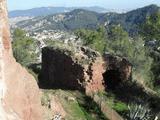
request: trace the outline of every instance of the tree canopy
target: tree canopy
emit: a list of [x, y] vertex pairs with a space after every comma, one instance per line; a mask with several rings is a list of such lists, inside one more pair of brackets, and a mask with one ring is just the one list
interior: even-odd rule
[[106, 44], [106, 32], [104, 27], [100, 27], [96, 30], [91, 30], [81, 29], [76, 31], [75, 33], [77, 36], [77, 37], [82, 39], [83, 45], [91, 47], [93, 49], [98, 51], [102, 54], [104, 53]]
[[13, 33], [13, 40], [12, 44], [13, 50], [13, 54], [16, 59], [16, 61], [20, 63], [25, 66], [28, 65], [28, 64], [33, 62], [36, 61], [37, 57], [36, 48], [37, 48], [36, 41], [35, 43], [34, 39], [31, 38], [26, 36], [26, 35], [25, 31], [24, 31], [20, 29], [15, 29]]
[[135, 74], [137, 73], [142, 75], [145, 81], [143, 82], [149, 83], [152, 78], [152, 74], [150, 70], [151, 69], [152, 59], [148, 54], [148, 50], [144, 45], [144, 41], [139, 37], [138, 37], [134, 39], [129, 37], [128, 33], [125, 31], [124, 30], [121, 25], [114, 25], [107, 29], [107, 30], [103, 27], [98, 28], [100, 29], [95, 30], [91, 30], [81, 29], [77, 31], [76, 30], [76, 35], [82, 39], [83, 41], [83, 45], [88, 46], [98, 51], [103, 55], [105, 52], [109, 52], [111, 54], [116, 55], [121, 57], [125, 57], [130, 61], [133, 66], [133, 70]]
[[160, 42], [160, 12], [157, 12], [153, 14], [152, 15], [147, 17], [146, 21], [142, 26], [141, 34], [144, 38], [144, 39], [148, 41], [151, 40], [159, 40]]

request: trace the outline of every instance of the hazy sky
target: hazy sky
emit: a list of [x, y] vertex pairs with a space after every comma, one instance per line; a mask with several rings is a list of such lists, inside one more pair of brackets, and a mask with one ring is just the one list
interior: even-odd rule
[[37, 7], [54, 6], [62, 6], [66, 7], [81, 6], [100, 6], [109, 9], [121, 9], [119, 10], [128, 9], [134, 9], [136, 8], [145, 6], [151, 4], [156, 4], [160, 6], [160, 0], [8, 0], [8, 8], [9, 10], [26, 9]]

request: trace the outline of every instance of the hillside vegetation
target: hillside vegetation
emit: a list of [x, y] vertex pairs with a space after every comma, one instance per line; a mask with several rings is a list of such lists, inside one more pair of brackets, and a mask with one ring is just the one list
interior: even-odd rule
[[[37, 63], [37, 59], [41, 51], [38, 46], [37, 40], [32, 38], [32, 36], [27, 36], [27, 32], [31, 32], [55, 29], [69, 31], [73, 33], [76, 37], [74, 41], [65, 42], [59, 41], [52, 39], [48, 39], [43, 41], [46, 46], [51, 46], [56, 49], [60, 49], [65, 47], [68, 49], [72, 48], [71, 50], [74, 54], [74, 47], [77, 47], [76, 40], [81, 41], [78, 46], [86, 46], [94, 50], [99, 52], [103, 56], [109, 54], [120, 58], [124, 58], [129, 61], [132, 67], [132, 75], [130, 80], [121, 83], [114, 88], [98, 93], [97, 94], [101, 101], [105, 101], [110, 107], [118, 112], [124, 118], [128, 120], [151, 120], [156, 118], [160, 116], [160, 108], [159, 104], [160, 100], [160, 17], [159, 6], [151, 5], [146, 7], [142, 8], [129, 12], [121, 14], [114, 13], [110, 13], [102, 14], [94, 12], [79, 9], [68, 13], [59, 14], [55, 15], [51, 15], [44, 17], [37, 17], [28, 21], [23, 21], [17, 24], [17, 26], [24, 29], [28, 31], [26, 31], [19, 29], [15, 29], [13, 33], [13, 52], [16, 60], [26, 67], [32, 70], [36, 76], [40, 73], [41, 69], [41, 62], [33, 66], [33, 63]], [[71, 120], [80, 118], [88, 120], [96, 119], [101, 120], [105, 119], [97, 104], [91, 101], [92, 99], [87, 97], [82, 93], [78, 93], [75, 91], [59, 91], [54, 89], [50, 91], [44, 89], [42, 100], [43, 106], [48, 105], [48, 96], [57, 95], [63, 106], [66, 110]], [[69, 102], [65, 98], [69, 96], [76, 97], [76, 100]], [[65, 53], [64, 49], [61, 50]], [[34, 52], [37, 50], [38, 48], [38, 52]], [[85, 59], [82, 57], [83, 61]]]

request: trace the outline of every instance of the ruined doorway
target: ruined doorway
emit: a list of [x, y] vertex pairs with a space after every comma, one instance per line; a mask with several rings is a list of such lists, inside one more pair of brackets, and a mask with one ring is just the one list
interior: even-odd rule
[[108, 89], [114, 90], [116, 87], [117, 86], [121, 83], [122, 79], [121, 81], [120, 72], [117, 70], [106, 70], [106, 71], [103, 75], [104, 80], [105, 84], [105, 88]]

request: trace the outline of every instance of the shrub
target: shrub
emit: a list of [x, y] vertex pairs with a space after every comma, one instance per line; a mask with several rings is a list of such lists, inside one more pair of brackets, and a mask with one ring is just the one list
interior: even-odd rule
[[121, 113], [124, 113], [128, 111], [128, 108], [126, 104], [122, 102], [116, 102], [113, 107], [113, 110], [114, 108], [117, 112]]
[[133, 103], [128, 106], [129, 112], [129, 114], [127, 116], [127, 120], [151, 120], [153, 117], [151, 113], [151, 111], [146, 103], [145, 105], [142, 104], [137, 104]]

